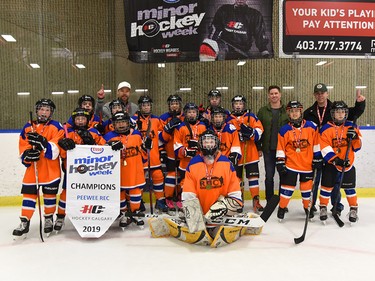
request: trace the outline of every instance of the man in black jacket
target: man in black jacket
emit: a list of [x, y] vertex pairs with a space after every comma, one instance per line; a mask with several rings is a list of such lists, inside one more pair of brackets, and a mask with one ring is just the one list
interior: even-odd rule
[[[307, 108], [304, 112], [304, 119], [312, 121], [317, 124], [319, 128], [320, 128], [328, 122], [332, 121], [331, 112], [332, 102], [328, 98], [329, 94], [326, 85], [322, 83], [317, 83], [314, 88], [314, 96], [316, 101], [311, 107]], [[355, 106], [349, 108], [348, 116], [347, 120], [354, 121], [363, 114], [366, 105], [365, 98], [360, 92], [361, 91], [357, 89]], [[341, 200], [341, 195], [339, 191], [339, 186], [336, 184], [331, 194], [331, 202], [333, 206], [337, 199], [337, 211], [340, 215], [344, 207], [340, 202]], [[315, 206], [317, 195], [318, 188], [320, 183], [321, 175], [321, 170], [318, 170], [314, 184], [314, 191], [313, 196], [312, 209], [315, 213], [317, 209]]]

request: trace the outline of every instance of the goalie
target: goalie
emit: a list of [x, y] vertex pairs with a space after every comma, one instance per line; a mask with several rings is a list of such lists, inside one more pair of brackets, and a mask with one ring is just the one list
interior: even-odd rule
[[246, 228], [235, 226], [211, 225], [209, 224], [205, 225], [202, 213], [208, 222], [226, 216], [237, 214], [241, 212], [243, 205], [240, 186], [235, 170], [229, 159], [221, 154], [219, 149], [220, 142], [216, 134], [211, 130], [206, 130], [200, 135], [198, 143], [200, 154], [192, 158], [186, 170], [186, 175], [183, 187], [182, 197], [185, 217], [185, 223], [183, 220], [166, 218], [162, 221], [153, 219], [149, 220], [151, 231], [154, 237], [159, 237], [162, 232], [156, 233], [163, 224], [165, 232], [163, 234], [169, 235], [192, 244], [209, 245], [216, 247], [231, 243], [237, 240], [241, 235], [245, 233]]

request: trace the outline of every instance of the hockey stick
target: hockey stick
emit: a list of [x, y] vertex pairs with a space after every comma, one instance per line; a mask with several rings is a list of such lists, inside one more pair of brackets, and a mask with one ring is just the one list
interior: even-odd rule
[[251, 58], [250, 57], [249, 55], [242, 50], [237, 47], [236, 47], [232, 44], [221, 38], [222, 30], [218, 35], [217, 41], [218, 40], [219, 40], [223, 42], [225, 44], [233, 49], [234, 51], [243, 56], [247, 59]]
[[299, 237], [294, 239], [295, 244], [298, 244], [303, 242], [305, 238], [307, 230], [307, 227], [309, 219], [310, 212], [312, 211], [312, 208], [313, 194], [315, 190], [315, 182], [317, 173], [317, 169], [314, 169], [313, 181], [313, 188], [312, 188], [309, 200], [309, 206], [307, 210], [306, 215], [304, 227], [302, 235]]
[[[236, 226], [245, 227], [262, 227], [268, 220], [276, 208], [279, 202], [279, 196], [274, 195], [268, 202], [264, 209], [263, 213], [259, 217], [255, 218], [250, 218], [238, 216], [229, 217], [231, 216], [226, 216], [213, 220], [208, 221], [205, 223], [216, 225]], [[178, 216], [162, 215], [156, 215], [152, 214], [136, 213], [126, 212], [124, 216], [130, 217], [135, 216], [149, 218], [163, 218], [182, 219]]]
[[[242, 187], [241, 185], [242, 200], [244, 201], [245, 184], [246, 174], [246, 170], [245, 168], [246, 164], [248, 141], [245, 141], [244, 146], [244, 154], [242, 170]], [[250, 126], [250, 113], [248, 109], [248, 126]], [[250, 192], [250, 187], [249, 190]]]
[[[36, 185], [37, 195], [37, 200], [39, 216], [39, 231], [40, 237], [42, 242], [44, 242], [42, 231], [42, 220], [41, 213], [40, 194], [40, 189], [38, 171], [37, 164], [38, 163], [34, 162], [34, 169]], [[31, 130], [33, 132], [35, 131], [32, 119], [32, 111], [29, 112], [30, 116]], [[33, 148], [34, 150], [34, 145]]]
[[[332, 212], [333, 217], [340, 228], [344, 226], [344, 222], [340, 219], [337, 209], [339, 201], [339, 196], [337, 196], [335, 200]], [[339, 185], [338, 186], [338, 195], [339, 195], [343, 183], [345, 171], [345, 165], [344, 165], [341, 172]], [[348, 160], [349, 154], [351, 148], [352, 138], [349, 138], [347, 146], [346, 154], [345, 155], [344, 162], [345, 164]], [[353, 118], [353, 124], [356, 124], [356, 120], [357, 118], [355, 115]]]

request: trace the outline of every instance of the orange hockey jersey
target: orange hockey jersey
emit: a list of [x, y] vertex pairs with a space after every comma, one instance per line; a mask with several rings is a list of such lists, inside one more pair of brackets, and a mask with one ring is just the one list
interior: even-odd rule
[[314, 155], [320, 156], [318, 141], [318, 130], [316, 124], [310, 121], [303, 120], [300, 128], [296, 128], [288, 124], [281, 127], [278, 136], [278, 141], [276, 154], [276, 158], [284, 158], [286, 166], [289, 170], [297, 172], [312, 172], [312, 163]]
[[121, 188], [129, 189], [136, 188], [141, 188], [145, 183], [145, 178], [143, 164], [146, 156], [141, 147], [142, 141], [141, 133], [137, 130], [130, 129], [130, 134], [126, 136], [113, 131], [110, 132], [105, 135], [104, 138], [107, 142], [119, 140], [123, 143], [124, 149], [121, 150]]
[[184, 181], [182, 196], [182, 200], [187, 200], [195, 198], [199, 199], [204, 214], [208, 212], [210, 208], [218, 199], [221, 195], [225, 197], [231, 197], [236, 199], [240, 202], [242, 202], [240, 184], [233, 166], [227, 157], [224, 156], [219, 152], [213, 164], [209, 165], [205, 164], [202, 156], [200, 155], [195, 156], [190, 162], [186, 170], [185, 183]]
[[43, 186], [55, 186], [59, 184], [61, 175], [59, 156], [59, 149], [58, 142], [64, 135], [64, 130], [59, 122], [52, 120], [44, 124], [33, 124], [33, 127], [29, 122], [24, 126], [19, 137], [19, 152], [22, 162], [27, 168], [23, 180], [23, 186], [36, 186], [36, 181], [34, 164], [24, 161], [22, 155], [25, 150], [33, 148], [28, 142], [26, 133], [33, 131], [45, 137], [48, 142], [47, 148], [41, 152], [39, 161], [35, 162], [38, 172], [38, 183]]
[[[242, 154], [241, 152], [242, 156], [238, 164], [242, 165], [245, 160], [246, 164], [255, 163], [259, 162], [259, 158], [258, 151], [256, 146], [256, 142], [260, 140], [261, 137], [264, 130], [262, 124], [255, 114], [251, 112], [247, 112], [240, 116], [236, 116], [232, 114], [227, 118], [226, 122], [235, 126], [238, 132], [240, 132], [240, 127], [242, 123], [254, 129], [254, 134], [249, 141], [241, 142], [240, 143]], [[244, 154], [246, 149], [246, 156]]]
[[[162, 114], [159, 118], [161, 131], [159, 134], [159, 139], [161, 143], [164, 147], [165, 152], [166, 151], [168, 159], [173, 160], [175, 160], [174, 143], [174, 137], [175, 131], [171, 134], [166, 133], [163, 128], [173, 117], [169, 112]], [[180, 116], [175, 116], [178, 118], [183, 122], [184, 118], [181, 114]]]
[[[345, 172], [351, 169], [354, 163], [355, 157], [355, 152], [361, 149], [362, 143], [361, 138], [361, 134], [357, 126], [353, 122], [347, 121], [343, 125], [337, 126], [331, 122], [329, 122], [321, 128], [319, 137], [319, 141], [321, 152], [323, 157], [326, 162], [331, 163], [334, 159], [334, 158], [338, 157], [344, 160], [348, 146], [348, 140], [346, 136], [349, 127], [354, 127], [358, 135], [358, 138], [353, 139], [351, 145], [348, 156], [348, 160], [350, 161], [350, 166], [345, 168]], [[342, 167], [336, 166], [337, 171], [342, 171]]]
[[240, 143], [238, 133], [236, 127], [232, 124], [225, 124], [222, 130], [218, 131], [213, 125], [209, 126], [209, 128], [213, 130], [217, 135], [219, 139], [220, 143], [220, 150], [223, 155], [228, 156], [229, 156], [229, 154], [234, 152], [239, 154], [240, 155], [242, 154], [241, 151]]

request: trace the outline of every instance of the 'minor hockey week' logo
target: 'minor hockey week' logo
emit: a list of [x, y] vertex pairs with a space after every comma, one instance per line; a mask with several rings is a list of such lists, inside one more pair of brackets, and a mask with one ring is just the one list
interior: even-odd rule
[[78, 158], [74, 160], [74, 164], [69, 166], [69, 171], [68, 169], [69, 174], [76, 173], [84, 174], [89, 172], [89, 176], [106, 175], [112, 174], [112, 171], [116, 166], [118, 162], [116, 161], [111, 161], [114, 156], [112, 154], [107, 156], [99, 156], [95, 157], [89, 156], [85, 158]]

